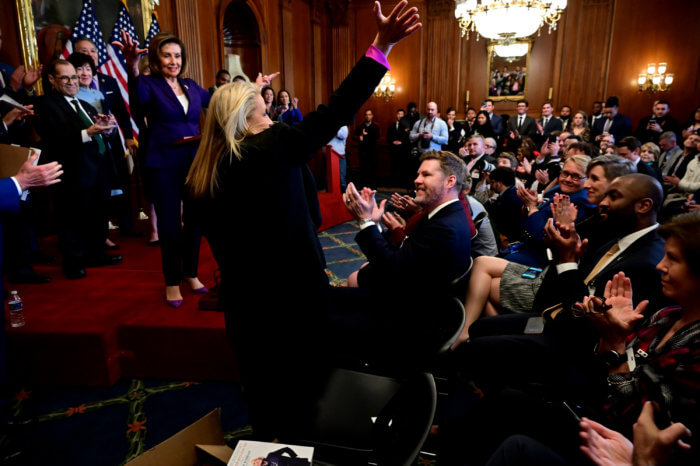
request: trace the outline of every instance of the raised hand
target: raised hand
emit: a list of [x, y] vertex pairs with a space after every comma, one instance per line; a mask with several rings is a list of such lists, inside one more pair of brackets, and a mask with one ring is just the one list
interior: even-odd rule
[[535, 177], [539, 184], [545, 186], [549, 183], [549, 174], [548, 172], [544, 170], [538, 169], [535, 173]]
[[256, 84], [261, 87], [265, 86], [269, 86], [271, 85], [271, 81], [280, 75], [280, 72], [276, 72], [270, 75], [264, 75], [260, 72], [257, 77], [255, 81]]
[[19, 91], [23, 82], [26, 73], [25, 66], [18, 66], [14, 71], [10, 77], [9, 81], [9, 85], [15, 92]]
[[35, 68], [31, 67], [28, 67], [24, 76], [23, 82], [25, 89], [31, 89], [41, 76], [41, 73], [43, 69], [43, 65], [39, 65], [39, 66]]
[[419, 21], [418, 9], [415, 6], [405, 10], [408, 3], [407, 0], [401, 0], [394, 8], [389, 15], [385, 17], [381, 10], [381, 5], [379, 1], [375, 1], [374, 6], [375, 19], [377, 24], [378, 31], [373, 43], [386, 57], [394, 45], [420, 28], [422, 25]]
[[112, 44], [120, 49], [124, 57], [127, 64], [129, 74], [132, 76], [138, 76], [138, 63], [142, 54], [149, 51], [146, 49], [138, 47], [138, 42], [132, 38], [130, 34], [123, 30], [120, 31], [122, 42], [116, 41], [112, 42]]
[[521, 185], [518, 185], [516, 193], [526, 207], [533, 208], [537, 207], [538, 203], [538, 197], [536, 193], [529, 189]]

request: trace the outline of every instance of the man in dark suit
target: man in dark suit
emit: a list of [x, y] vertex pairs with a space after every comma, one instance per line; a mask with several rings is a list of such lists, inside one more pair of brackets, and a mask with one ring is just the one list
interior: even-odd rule
[[484, 108], [488, 114], [495, 134], [497, 138], [501, 139], [503, 135], [505, 130], [503, 122], [501, 117], [494, 113], [494, 101], [488, 98], [485, 102], [485, 106]]
[[603, 102], [601, 101], [594, 101], [591, 114], [588, 117], [589, 128], [592, 128], [597, 120], [604, 118], [602, 114]]
[[618, 113], [619, 99], [615, 96], [611, 96], [606, 101], [604, 105], [603, 112], [604, 118], [597, 119], [591, 130], [591, 140], [598, 142], [604, 133], [608, 133], [614, 135], [616, 142], [631, 134], [631, 125], [630, 118], [622, 114]]
[[391, 169], [392, 177], [398, 185], [404, 185], [404, 182], [407, 177], [407, 163], [409, 155], [409, 133], [410, 129], [403, 124], [405, 113], [404, 109], [398, 109], [396, 113], [396, 121], [391, 124], [387, 129], [387, 142], [390, 146], [391, 164]]
[[523, 218], [522, 211], [523, 204], [517, 193], [517, 189], [515, 185], [515, 173], [513, 169], [506, 167], [498, 167], [489, 174], [490, 184], [490, 189], [494, 192], [498, 194], [497, 198], [484, 204], [487, 210], [490, 218], [499, 233], [507, 237], [508, 241], [511, 242], [519, 240], [522, 233]]
[[379, 126], [373, 120], [373, 110], [367, 109], [364, 114], [364, 119], [363, 123], [356, 127], [354, 134], [355, 139], [358, 143], [358, 151], [360, 167], [360, 177], [364, 186], [376, 186], [376, 176], [378, 160], [377, 159], [377, 143], [379, 138], [380, 132]]
[[231, 82], [231, 76], [227, 69], [222, 69], [217, 72], [215, 80], [215, 85], [209, 88], [208, 90], [211, 95], [220, 87], [226, 84]]
[[40, 106], [39, 130], [45, 156], [62, 164], [65, 171], [64, 181], [56, 191], [56, 205], [60, 221], [59, 239], [63, 257], [63, 272], [70, 279], [83, 278], [86, 274], [84, 267], [115, 264], [122, 260], [120, 255], [106, 255], [103, 250], [107, 231], [106, 202], [109, 195], [109, 178], [107, 161], [109, 146], [105, 136], [112, 132], [114, 125], [110, 117], [98, 114], [88, 103], [75, 98], [78, 91], [78, 80], [74, 66], [65, 60], [54, 60], [49, 70], [49, 81], [53, 88], [52, 92], [43, 97]]
[[663, 182], [660, 172], [650, 165], [640, 159], [641, 144], [639, 140], [633, 136], [629, 136], [619, 140], [616, 144], [618, 155], [631, 161], [636, 165], [637, 173], [641, 173], [652, 177], [656, 179], [661, 183]]
[[361, 229], [355, 239], [370, 262], [358, 273], [358, 286], [377, 289], [389, 284], [408, 290], [419, 288], [428, 292], [445, 292], [451, 281], [466, 272], [470, 254], [470, 234], [465, 212], [458, 198], [466, 171], [463, 161], [453, 154], [445, 151], [427, 151], [421, 158], [421, 162], [415, 182], [416, 190], [415, 202], [422, 207], [423, 219], [398, 248], [390, 245], [375, 225], [379, 218], [373, 218], [373, 199], [360, 195], [351, 183], [345, 195], [346, 207], [358, 222]]
[[533, 138], [537, 132], [537, 124], [534, 118], [527, 115], [529, 103], [525, 99], [517, 101], [517, 115], [509, 119], [508, 123], [508, 127], [510, 142], [510, 149], [516, 151], [519, 146], [523, 137], [529, 137]]
[[681, 127], [673, 117], [669, 115], [670, 105], [668, 101], [664, 100], [658, 100], [654, 102], [652, 115], [644, 117], [640, 120], [638, 127], [634, 134], [640, 141], [643, 144], [648, 142], [652, 142], [658, 145], [660, 137], [664, 132], [670, 131], [674, 133], [677, 137], [681, 137]]
[[552, 132], [562, 130], [562, 123], [560, 119], [556, 118], [553, 114], [553, 107], [551, 101], [546, 101], [542, 106], [542, 118], [536, 122], [537, 132], [535, 136], [535, 142], [540, 146], [547, 140]]

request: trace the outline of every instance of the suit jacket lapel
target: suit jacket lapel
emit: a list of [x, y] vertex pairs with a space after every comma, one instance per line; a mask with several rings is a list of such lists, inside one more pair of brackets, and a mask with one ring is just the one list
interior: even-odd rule
[[[650, 242], [654, 237], [657, 231], [653, 230], [635, 241], [611, 261], [603, 268], [599, 272], [595, 278], [591, 281], [595, 283], [598, 277], [602, 276], [608, 272], [612, 268], [621, 262], [627, 259], [630, 254], [642, 248], [647, 247]], [[613, 243], [619, 240], [614, 240], [606, 244], [606, 248], [600, 248], [604, 250], [603, 255], [611, 247]], [[602, 256], [601, 254], [593, 264], [594, 266]], [[596, 289], [598, 284], [596, 283]]]
[[[169, 85], [165, 78], [159, 76], [155, 80], [158, 86], [160, 86], [163, 92], [176, 106], [184, 115], [184, 109], [178, 98], [175, 93]], [[182, 89], [186, 92], [179, 78], [178, 77], [178, 82], [180, 82]]]

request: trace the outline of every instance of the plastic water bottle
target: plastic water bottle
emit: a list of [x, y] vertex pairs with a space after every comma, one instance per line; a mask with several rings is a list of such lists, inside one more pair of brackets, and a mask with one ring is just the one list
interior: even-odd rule
[[23, 303], [20, 297], [16, 291], [11, 291], [11, 295], [8, 301], [8, 304], [10, 316], [10, 323], [11, 327], [21, 327], [25, 325], [25, 318], [23, 312]]

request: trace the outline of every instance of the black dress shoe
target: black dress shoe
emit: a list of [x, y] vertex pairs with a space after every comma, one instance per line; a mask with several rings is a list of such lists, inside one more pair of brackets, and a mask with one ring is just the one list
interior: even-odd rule
[[105, 250], [119, 250], [120, 248], [121, 247], [117, 244], [112, 244], [114, 245], [105, 245]]
[[67, 279], [73, 280], [80, 279], [86, 277], [86, 270], [83, 268], [65, 268], [64, 267], [63, 272]]
[[40, 284], [49, 283], [51, 280], [51, 278], [47, 276], [38, 274], [32, 272], [32, 273], [19, 274], [15, 275], [10, 275], [8, 279], [10, 283], [25, 284]]
[[119, 264], [122, 260], [122, 256], [118, 254], [106, 254], [106, 253], [102, 255], [95, 258], [85, 260], [86, 267], [96, 267], [114, 265]]

